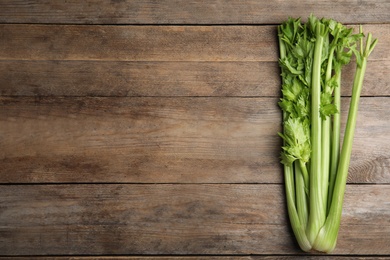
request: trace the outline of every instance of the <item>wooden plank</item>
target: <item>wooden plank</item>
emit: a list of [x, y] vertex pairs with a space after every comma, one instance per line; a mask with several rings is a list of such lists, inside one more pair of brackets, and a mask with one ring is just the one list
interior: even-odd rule
[[[142, 98], [98, 98], [20, 97], [16, 98], [1, 97], [0, 119], [2, 135], [0, 157], [0, 182], [5, 183], [117, 182], [154, 183], [282, 183], [282, 177], [279, 157], [281, 141], [277, 134], [281, 129], [281, 113], [277, 105], [277, 98]], [[350, 183], [390, 183], [390, 155], [388, 147], [390, 139], [390, 104], [387, 97], [365, 97], [361, 102], [351, 164]], [[342, 112], [344, 125], [348, 101], [345, 100]]]
[[[71, 25], [35, 25], [1, 24], [0, 29], [0, 60], [94, 60], [127, 61], [271, 61], [278, 61], [278, 46], [275, 26], [101, 26]], [[364, 26], [365, 32], [372, 32], [375, 37], [379, 36], [380, 40], [369, 60], [390, 60], [390, 55], [387, 44], [390, 40], [390, 24], [377, 24]]]
[[[264, 259], [274, 259], [276, 258], [265, 256], [262, 257], [248, 256], [191, 256], [144, 256], [139, 256], [63, 256], [47, 257], [43, 256], [25, 257], [21, 256], [17, 257], [12, 257], [12, 259], [19, 260], [54, 260], [52, 259], [59, 260], [66, 260], [64, 259], [73, 260], [128, 260], [126, 259], [132, 260], [136, 259], [147, 260], [171, 260], [169, 259], [178, 260], [194, 260], [192, 259], [201, 260], [234, 260], [236, 259], [241, 260]], [[0, 255], [0, 259], [9, 259], [6, 257], [1, 257]], [[287, 255], [285, 259], [289, 259]]]
[[110, 61], [106, 62], [84, 61], [2, 61], [0, 65], [0, 95], [25, 96], [37, 95], [42, 96], [164, 96], [279, 96], [280, 86], [279, 68], [276, 62], [145, 62], [120, 62]]
[[[1, 61], [0, 66], [0, 94], [4, 96], [218, 96], [279, 97], [281, 85], [280, 76], [280, 70], [276, 62], [150, 62], [82, 61]], [[383, 61], [369, 61], [366, 73], [362, 96], [390, 96], [390, 83], [388, 75], [390, 68], [390, 60]], [[355, 65], [351, 63], [343, 72], [342, 95], [351, 95]]]
[[[313, 259], [322, 260], [347, 260], [351, 259], [356, 260], [386, 260], [390, 259], [390, 257], [386, 256], [373, 256], [369, 257], [365, 256], [352, 256], [344, 255], [340, 256], [330, 255], [316, 254], [312, 253], [307, 255], [279, 255], [275, 256], [259, 255], [249, 255], [241, 256], [243, 255], [225, 256], [220, 255], [214, 256], [192, 256], [177, 256], [173, 255], [169, 256], [57, 256], [53, 257], [37, 256], [31, 256], [25, 257], [21, 256], [17, 257], [12, 257], [12, 259], [19, 260], [66, 260], [64, 259], [71, 260], [132, 260], [136, 259], [147, 260], [194, 260], [236, 260], [234, 259], [243, 260], [257, 260], [261, 259], [268, 260], [287, 260], [298, 259], [309, 260]], [[0, 259], [9, 259], [9, 257], [1, 257], [0, 255]]]
[[[87, 255], [108, 254], [112, 255], [141, 254], [232, 254], [296, 254], [300, 252], [296, 245], [287, 221], [284, 203], [284, 193], [281, 185], [115, 185], [7, 185], [1, 187], [0, 238], [0, 252], [4, 255]], [[389, 201], [390, 185], [350, 185], [347, 189], [338, 244], [334, 254], [339, 255], [349, 254], [360, 255], [382, 255], [389, 254], [390, 228], [390, 206]]]
[[[280, 141], [276, 135], [280, 122], [280, 113], [277, 108], [275, 98], [272, 105], [267, 99], [179, 98], [55, 98], [2, 98], [0, 113], [2, 133], [10, 138], [2, 139], [0, 155], [2, 165], [0, 177], [3, 182], [55, 182], [175, 182], [191, 182], [197, 180], [203, 182], [244, 182], [252, 180], [274, 182], [275, 171], [279, 170], [277, 157]], [[273, 131], [273, 138], [269, 138], [269, 131]]]
[[113, 60], [120, 61], [131, 60], [154, 61], [216, 61], [221, 60], [225, 61], [244, 60], [276, 60], [277, 49], [275, 35], [275, 27], [233, 26], [212, 27], [208, 26], [109, 26], [72, 26], [50, 25], [0, 25], [1, 36], [0, 41], [0, 49], [4, 50], [0, 54], [0, 59], [16, 60]]
[[73, 0], [64, 2], [60, 0], [45, 1], [33, 0], [28, 1], [18, 0], [2, 0], [0, 6], [0, 23], [68, 23], [103, 24], [276, 24], [280, 23], [289, 17], [307, 17], [312, 13], [320, 17], [332, 17], [343, 23], [390, 23], [390, 6], [387, 0], [371, 1], [330, 1], [322, 0], [314, 2], [309, 0], [273, 1], [262, 1], [244, 0], [239, 2], [232, 0], [190, 1], [185, 4], [179, 0], [162, 0], [158, 1], [146, 0], [133, 1], [129, 0], [114, 1], [94, 0], [81, 1]]

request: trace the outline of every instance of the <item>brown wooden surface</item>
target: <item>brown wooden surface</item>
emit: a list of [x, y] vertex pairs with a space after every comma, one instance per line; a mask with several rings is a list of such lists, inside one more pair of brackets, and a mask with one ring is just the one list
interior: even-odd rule
[[[1, 60], [83, 60], [106, 61], [172, 61], [176, 62], [189, 61], [205, 62], [210, 61], [252, 61], [265, 62], [278, 60], [278, 46], [275, 42], [276, 36], [276, 26], [126, 26], [98, 25], [94, 26], [84, 25], [38, 25], [2, 24], [0, 28], [2, 33], [0, 38]], [[385, 60], [390, 60], [390, 55], [387, 44], [390, 40], [390, 24], [369, 24], [364, 26], [364, 31], [380, 36], [381, 40], [370, 57], [370, 61]]]
[[[280, 97], [280, 78], [274, 76], [280, 73], [277, 62], [240, 61], [208, 62], [185, 61], [181, 62], [169, 61], [161, 61], [157, 62], [149, 61], [108, 61], [104, 62], [96, 61], [35, 61], [5, 60], [0, 63], [0, 94], [8, 96], [110, 96], [116, 97], [121, 96], [157, 96], [161, 97], [184, 96], [209, 96], [218, 97], [222, 96], [243, 97]], [[380, 60], [378, 61], [369, 61], [365, 81], [369, 87], [362, 90], [362, 96], [390, 96], [390, 83], [388, 79], [388, 73], [390, 69], [390, 60]], [[342, 87], [342, 94], [346, 96], [350, 95], [355, 67], [351, 63], [343, 72]]]
[[[67, 259], [76, 260], [89, 260], [93, 259], [102, 260], [121, 260], [125, 259], [158, 260], [165, 260], [169, 259], [178, 260], [211, 260], [232, 260], [236, 259], [241, 260], [256, 260], [261, 259], [272, 260], [279, 259], [283, 260], [300, 259], [307, 260], [311, 259], [322, 260], [341, 260], [346, 259], [369, 260], [373, 260], [390, 259], [390, 256], [373, 256], [369, 257], [365, 256], [340, 256], [316, 255], [312, 256], [302, 255], [297, 256], [291, 255], [278, 255], [274, 256], [268, 255], [262, 255], [240, 256], [237, 255], [233, 256], [53, 256], [48, 257], [42, 256], [33, 256], [25, 257], [21, 256], [17, 257], [12, 257], [12, 259], [23, 260], [29, 259], [30, 260], [50, 260], [48, 259], [61, 260]], [[0, 257], [0, 259], [8, 259], [10, 258], [4, 257]]]
[[[198, 259], [312, 259], [315, 255], [322, 259], [389, 259], [390, 251], [390, 77], [390, 3], [386, 1], [241, 1], [136, 1], [124, 0], [118, 1], [2, 0], [0, 8], [0, 258], [19, 256], [17, 259]], [[288, 223], [283, 188], [282, 170], [279, 163], [281, 114], [277, 106], [280, 90], [276, 25], [291, 16], [305, 18], [310, 14], [334, 18], [352, 26], [363, 23], [366, 32], [372, 32], [380, 41], [369, 61], [360, 107], [338, 244], [331, 256], [316, 253], [303, 254], [297, 246]], [[348, 65], [343, 74], [343, 127], [345, 122], [354, 68]]]
[[[48, 254], [130, 254], [225, 254], [295, 254], [300, 252], [293, 240], [286, 222], [288, 221], [284, 213], [284, 194], [281, 185], [233, 184], [207, 184], [125, 185], [101, 184], [103, 185], [41, 185], [5, 186], [1, 187], [2, 207], [1, 222], [7, 222], [7, 226], [1, 229], [7, 240], [0, 242], [0, 251], [7, 255], [20, 254], [35, 255], [44, 252]], [[388, 223], [390, 216], [389, 206], [390, 186], [386, 185], [352, 185], [348, 187], [344, 206], [343, 225], [340, 231], [339, 242], [334, 254], [370, 254], [373, 247], [379, 255], [390, 254], [390, 227]], [[361, 238], [361, 233], [368, 225], [370, 230]], [[356, 197], [360, 197], [358, 208]], [[14, 242], [10, 247], [8, 241]]]
[[86, 0], [82, 1], [74, 0], [67, 1], [57, 0], [2, 0], [0, 6], [1, 13], [0, 22], [7, 23], [74, 23], [97, 24], [276, 24], [280, 23], [290, 16], [306, 18], [311, 12], [320, 17], [331, 17], [343, 23], [390, 23], [390, 17], [389, 11], [390, 5], [387, 0], [364, 1], [355, 1], [339, 0], [333, 1], [321, 0], [317, 1], [303, 0], [262, 1], [248, 0], [210, 0], [206, 2], [199, 0], [184, 1], [180, 0], [140, 0], [136, 1], [128, 0]]
[[[0, 101], [2, 105], [0, 116], [4, 136], [10, 136], [2, 141], [0, 177], [0, 183], [95, 182], [179, 183], [282, 183], [281, 167], [278, 156], [281, 142], [276, 133], [281, 130], [280, 124], [280, 111], [276, 104], [279, 99], [266, 97], [260, 98], [173, 97], [169, 98], [145, 97], [104, 97], [57, 97], [2, 97]], [[388, 146], [390, 138], [390, 104], [387, 97], [362, 97], [360, 105], [360, 109], [349, 178], [350, 183], [390, 183], [389, 159], [390, 153]], [[343, 128], [346, 118], [346, 109], [350, 99], [344, 99]]]

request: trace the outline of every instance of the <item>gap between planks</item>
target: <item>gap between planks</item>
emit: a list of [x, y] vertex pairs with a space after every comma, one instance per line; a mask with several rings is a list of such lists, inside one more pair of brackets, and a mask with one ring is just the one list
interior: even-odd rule
[[306, 255], [302, 254], [290, 255], [275, 254], [271, 255], [239, 255], [241, 254], [231, 255], [192, 255], [181, 256], [175, 255], [169, 255], [156, 255], [155, 256], [137, 255], [128, 256], [124, 255], [108, 255], [90, 256], [86, 255], [82, 256], [63, 256], [59, 255], [47, 256], [0, 256], [0, 259], [31, 260], [69, 260], [128, 260], [140, 259], [143, 260], [165, 260], [169, 259], [178, 260], [194, 260], [192, 259], [201, 260], [236, 260], [234, 259], [243, 260], [272, 260], [276, 259], [281, 260], [291, 260], [296, 259], [311, 260], [315, 258], [317, 260], [346, 260], [350, 259], [357, 260], [386, 260], [390, 259], [390, 256], [384, 255], [374, 255], [376, 256], [368, 255], [331, 255], [325, 256], [322, 254], [314, 254]]

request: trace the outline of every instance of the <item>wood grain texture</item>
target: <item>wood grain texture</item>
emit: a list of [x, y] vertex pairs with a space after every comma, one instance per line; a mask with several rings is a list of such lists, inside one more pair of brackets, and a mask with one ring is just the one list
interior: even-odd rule
[[[0, 190], [2, 211], [0, 213], [0, 250], [4, 255], [33, 255], [132, 254], [291, 254], [299, 253], [287, 224], [282, 185], [108, 185], [101, 185], [44, 185], [2, 186]], [[390, 228], [390, 205], [388, 199], [390, 192], [390, 186], [350, 185], [347, 189], [338, 246], [333, 253], [337, 255], [360, 254], [389, 254]], [[364, 232], [364, 240], [360, 237]]]
[[[86, 259], [149, 259], [219, 259], [223, 260], [290, 259], [390, 259], [390, 113], [390, 79], [388, 73], [390, 66], [390, 2], [386, 0], [369, 1], [325, 0], [238, 1], [230, 0], [106, 0], [0, 0], [0, 259]], [[282, 170], [279, 160], [281, 141], [276, 133], [281, 130], [281, 113], [276, 104], [280, 95], [280, 84], [276, 27], [290, 16], [306, 18], [311, 12], [319, 17], [328, 17], [357, 28], [357, 24], [363, 24], [365, 32], [372, 32], [380, 41], [369, 61], [360, 107], [337, 249], [330, 255], [301, 252], [295, 241], [287, 218]], [[343, 76], [343, 96], [349, 96], [354, 68], [349, 64]], [[345, 97], [342, 113], [342, 124], [344, 128], [349, 98]]]
[[[1, 153], [2, 165], [0, 177], [2, 181], [49, 182], [189, 182], [197, 180], [203, 182], [242, 182], [260, 180], [271, 182], [275, 180], [274, 176], [280, 170], [277, 156], [279, 152], [280, 140], [276, 135], [280, 122], [280, 115], [275, 98], [273, 105], [267, 99], [179, 98], [74, 98], [2, 98], [2, 106], [0, 110], [1, 126], [4, 138], [1, 143]], [[271, 131], [274, 138], [268, 138]]]
[[[19, 260], [77, 260], [132, 260], [136, 259], [147, 260], [171, 260], [169, 259], [178, 260], [236, 260], [234, 259], [243, 260], [258, 260], [262, 259], [267, 260], [291, 260], [295, 259], [312, 260], [347, 260], [351, 259], [356, 260], [386, 260], [390, 259], [390, 257], [386, 256], [377, 256], [373, 257], [361, 256], [350, 256], [346, 255], [338, 256], [332, 255], [314, 254], [309, 255], [298, 255], [294, 256], [290, 255], [249, 255], [221, 256], [223, 255], [215, 256], [203, 256], [201, 255], [197, 256], [191, 255], [193, 256], [92, 256], [52, 256], [48, 257], [42, 256], [31, 256], [25, 257], [21, 256], [17, 257], [12, 257], [12, 259]], [[6, 257], [0, 257], [0, 259], [9, 259]]]
[[[276, 26], [98, 26], [76, 25], [36, 25], [0, 24], [0, 60], [82, 60], [127, 61], [237, 61], [278, 61], [278, 54]], [[380, 38], [379, 42], [374, 51], [370, 56], [370, 60], [389, 60], [388, 43], [390, 39], [390, 24], [380, 24], [376, 25], [364, 25], [364, 32], [371, 32], [374, 36]]]
[[[277, 98], [177, 98], [92, 98], [24, 97], [12, 98], [4, 96], [1, 100], [0, 119], [2, 133], [0, 141], [0, 158], [2, 166], [0, 170], [0, 182], [5, 183], [117, 182], [154, 183], [282, 183], [279, 157], [281, 141], [277, 134], [280, 129], [281, 113], [277, 105]], [[369, 97], [361, 99], [360, 108], [351, 164], [350, 183], [390, 183], [389, 161], [390, 157], [388, 146], [390, 142], [390, 105], [386, 97]], [[342, 113], [344, 126], [348, 102], [345, 98]]]
[[0, 65], [0, 91], [1, 95], [24, 96], [129, 96], [279, 96], [280, 86], [279, 68], [276, 62], [151, 62], [79, 61], [2, 61]]
[[[277, 62], [177, 62], [107, 61], [103, 62], [99, 61], [0, 61], [0, 95], [5, 96], [120, 96], [154, 96], [158, 97], [191, 96], [245, 97], [279, 97], [281, 88], [280, 71]], [[362, 96], [390, 96], [390, 80], [388, 76], [390, 69], [390, 60], [383, 61], [369, 61], [362, 92]], [[355, 65], [351, 63], [343, 70], [342, 89], [342, 95], [347, 96], [351, 95]]]
[[144, 61], [209, 61], [264, 60], [276, 60], [276, 32], [275, 27], [269, 26], [265, 27], [261, 26], [257, 27], [251, 26], [244, 27], [232, 26], [211, 27], [207, 26], [164, 26], [160, 27], [152, 26], [96, 26], [42, 25], [0, 25], [1, 36], [0, 41], [0, 49], [4, 50], [0, 54], [0, 59], [16, 60], [106, 60], [127, 61], [131, 60]]
[[299, 255], [239, 255], [229, 256], [221, 255], [215, 256], [193, 255], [187, 256], [189, 255], [181, 256], [174, 255], [166, 256], [168, 255], [150, 256], [141, 255], [133, 256], [105, 256], [103, 255], [95, 256], [27, 256], [29, 257], [24, 256], [0, 257], [0, 259], [9, 259], [11, 258], [17, 260], [86, 260], [133, 260], [137, 259], [144, 260], [190, 260], [236, 260], [258, 260], [262, 259], [267, 260], [291, 260], [295, 259], [312, 260], [347, 260], [351, 259], [356, 260], [386, 260], [390, 259], [390, 256], [378, 256], [378, 255], [370, 257], [365, 256], [331, 255], [326, 255], [312, 253], [308, 255], [297, 254]]
[[[233, 96], [278, 95], [277, 87], [280, 83], [278, 67], [277, 63], [243, 62], [121, 62], [65, 61], [2, 61], [0, 65], [0, 91], [1, 95], [24, 96], [36, 95], [41, 96], [55, 95], [64, 96]], [[261, 88], [262, 82], [272, 87]]]
[[110, 1], [98, 0], [89, 0], [81, 1], [73, 0], [64, 2], [60, 0], [31, 0], [27, 1], [21, 0], [2, 0], [0, 6], [0, 23], [58, 23], [109, 24], [276, 24], [280, 23], [289, 17], [307, 17], [312, 13], [320, 17], [331, 17], [343, 23], [390, 23], [390, 4], [387, 0], [367, 1], [347, 1], [343, 0], [333, 1], [320, 0], [315, 2], [307, 0], [273, 1], [260, 1], [246, 0], [242, 1], [222, 0], [201, 1], [197, 0], [188, 1], [174, 0], [162, 0], [158, 1], [148, 0], [137, 1], [125, 0], [114, 0]]

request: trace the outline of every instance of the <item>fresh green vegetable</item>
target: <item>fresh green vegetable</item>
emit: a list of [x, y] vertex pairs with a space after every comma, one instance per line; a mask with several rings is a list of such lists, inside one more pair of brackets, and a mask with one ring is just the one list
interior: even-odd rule
[[[279, 104], [283, 112], [283, 132], [278, 134], [283, 138], [281, 161], [284, 166], [284, 174], [288, 213], [293, 231], [300, 246], [304, 251], [316, 250], [324, 252], [331, 252], [335, 248], [339, 229], [344, 195], [355, 127], [359, 100], [368, 57], [375, 47], [377, 40], [372, 40], [372, 35], [368, 34], [365, 47], [363, 41], [365, 37], [360, 26], [360, 33], [353, 34], [353, 30], [331, 19], [318, 19], [311, 15], [306, 23], [301, 23], [300, 19], [289, 19], [278, 27], [281, 75], [282, 79], [282, 97]], [[349, 63], [353, 54], [356, 58], [356, 68], [350, 105], [342, 148], [340, 151], [340, 95], [342, 67]]]

